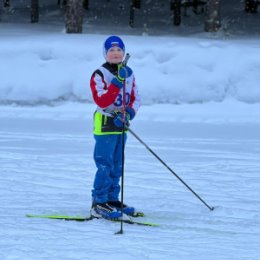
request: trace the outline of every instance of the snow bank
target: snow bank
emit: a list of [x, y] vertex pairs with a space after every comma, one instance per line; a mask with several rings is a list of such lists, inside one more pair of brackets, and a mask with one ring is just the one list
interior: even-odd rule
[[[234, 40], [227, 41], [173, 37], [129, 36], [123, 36], [127, 50], [132, 55], [128, 65], [134, 69], [143, 104], [162, 103], [193, 103], [215, 101], [221, 101], [231, 97], [236, 100], [249, 103], [260, 102], [260, 90], [259, 86], [260, 78], [260, 46], [257, 40], [244, 41]], [[92, 34], [74, 35], [44, 33], [24, 34], [13, 34], [3, 33], [0, 42], [0, 70], [1, 74], [0, 91], [0, 103], [4, 104], [14, 102], [22, 104], [30, 104], [47, 103], [60, 100], [71, 100], [93, 102], [89, 86], [89, 80], [93, 71], [105, 61], [102, 55], [102, 44], [107, 35], [96, 35]]]

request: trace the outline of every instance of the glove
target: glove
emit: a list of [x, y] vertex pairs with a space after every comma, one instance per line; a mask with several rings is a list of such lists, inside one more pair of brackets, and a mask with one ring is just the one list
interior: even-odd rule
[[[120, 128], [123, 127], [123, 113], [119, 112], [118, 112], [114, 118], [113, 121], [116, 126]], [[129, 123], [130, 117], [129, 113], [126, 112], [125, 115], [125, 120], [124, 118], [125, 125], [128, 125]]]
[[126, 108], [126, 113], [129, 114], [129, 119], [132, 120], [135, 116], [135, 110], [133, 108], [129, 107]]
[[122, 64], [121, 64], [119, 65], [118, 66], [118, 72], [117, 76], [114, 77], [111, 82], [112, 83], [120, 89], [123, 87], [123, 83], [125, 80], [127, 78], [132, 75], [133, 71], [127, 66], [122, 66]]
[[[128, 127], [129, 125], [129, 121], [133, 119], [135, 116], [135, 110], [132, 108], [128, 107], [126, 108], [125, 117], [125, 123]], [[120, 111], [119, 113], [117, 113], [113, 120], [114, 124], [118, 127], [122, 127], [123, 126], [122, 117], [123, 119], [123, 115]]]
[[120, 81], [124, 81], [126, 78], [131, 76], [133, 72], [132, 71], [130, 67], [126, 66], [122, 66], [122, 64], [118, 65], [118, 73], [117, 77]]

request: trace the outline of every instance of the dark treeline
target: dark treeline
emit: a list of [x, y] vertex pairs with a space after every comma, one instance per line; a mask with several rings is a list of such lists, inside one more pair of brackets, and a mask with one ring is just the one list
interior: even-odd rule
[[[190, 9], [195, 15], [203, 15], [204, 19], [204, 31], [209, 32], [214, 32], [221, 28], [221, 9], [224, 2], [229, 0], [168, 0], [169, 11], [171, 9], [173, 20], [173, 26], [180, 26], [184, 17]], [[89, 2], [94, 1], [92, 0], [53, 0], [57, 6], [57, 8], [62, 8], [67, 33], [81, 33], [83, 29], [83, 20], [86, 10], [89, 10]], [[129, 25], [134, 28], [135, 24], [135, 13], [137, 9], [146, 8], [143, 0], [131, 0], [127, 1], [121, 1], [124, 4], [128, 3], [129, 9]], [[30, 5], [30, 12], [31, 16], [30, 19], [31, 23], [39, 23], [39, 13], [41, 9], [40, 0], [29, 0], [24, 2], [28, 7], [28, 2]], [[258, 5], [260, 4], [260, 0], [244, 0], [244, 12], [251, 13], [257, 13]], [[1, 14], [4, 10], [1, 9], [11, 8], [15, 1], [16, 0], [3, 0], [1, 7], [0, 12], [0, 21], [1, 19]], [[158, 2], [158, 0], [149, 2], [152, 4]], [[114, 0], [102, 0], [108, 2], [112, 2]], [[101, 0], [95, 0], [95, 2], [98, 3]], [[116, 0], [117, 4], [121, 2]]]

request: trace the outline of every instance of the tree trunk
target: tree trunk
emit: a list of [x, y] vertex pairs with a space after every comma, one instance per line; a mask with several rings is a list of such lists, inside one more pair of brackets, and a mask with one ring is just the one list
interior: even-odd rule
[[208, 0], [206, 7], [206, 13], [205, 28], [204, 28], [206, 32], [214, 32], [218, 30], [221, 26], [220, 13], [220, 1], [222, 0]]
[[172, 11], [173, 9], [173, 22], [175, 26], [179, 26], [181, 23], [181, 0], [171, 0], [170, 4], [171, 8]]
[[39, 0], [31, 0], [31, 23], [38, 23], [39, 19]]
[[84, 16], [83, 9], [83, 0], [68, 0], [67, 3], [65, 16], [66, 28], [66, 32], [69, 33], [82, 33], [83, 21], [83, 14]]
[[61, 8], [67, 5], [67, 1], [65, 0], [63, 0], [61, 3], [61, 0], [58, 0], [57, 3], [57, 5]]
[[130, 9], [130, 14], [129, 25], [130, 27], [134, 27], [134, 22], [135, 8], [133, 4], [131, 4]]
[[84, 0], [83, 2], [83, 6], [85, 10], [89, 10], [89, 0]]
[[10, 0], [4, 0], [4, 7], [10, 7]]
[[257, 10], [258, 4], [257, 0], [245, 0], [245, 10], [246, 12], [257, 13]]

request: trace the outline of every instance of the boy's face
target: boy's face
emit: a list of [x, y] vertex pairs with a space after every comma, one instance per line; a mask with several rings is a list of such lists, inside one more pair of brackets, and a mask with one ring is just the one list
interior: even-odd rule
[[110, 48], [107, 53], [107, 61], [110, 63], [114, 64], [118, 64], [122, 62], [123, 61], [124, 53], [122, 49], [118, 47], [115, 46], [115, 47]]

